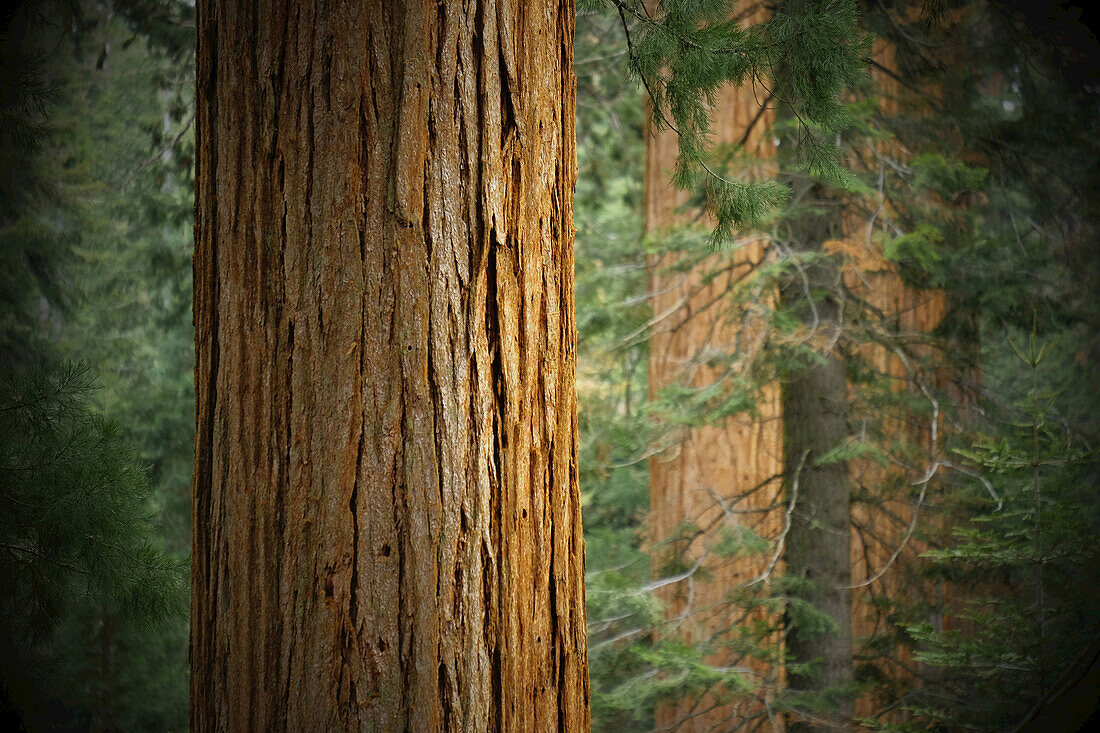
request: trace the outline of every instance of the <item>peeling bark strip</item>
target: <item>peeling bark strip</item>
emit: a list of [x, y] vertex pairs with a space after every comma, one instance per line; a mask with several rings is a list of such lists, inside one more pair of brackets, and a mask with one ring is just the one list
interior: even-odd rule
[[575, 731], [588, 729], [582, 534], [577, 484], [572, 200], [576, 173], [572, 3], [550, 5], [512, 0], [457, 2], [272, 2], [204, 0], [199, 5], [195, 299], [197, 411], [191, 640], [192, 722], [196, 730]]

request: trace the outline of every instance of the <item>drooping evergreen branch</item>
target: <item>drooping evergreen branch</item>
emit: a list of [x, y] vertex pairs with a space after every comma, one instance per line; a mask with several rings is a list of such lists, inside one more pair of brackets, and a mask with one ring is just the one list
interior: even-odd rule
[[[652, 119], [657, 129], [668, 128], [677, 135], [679, 151], [672, 182], [686, 191], [695, 188], [703, 175], [708, 206], [717, 223], [710, 240], [712, 246], [731, 244], [733, 227], [757, 226], [788, 199], [788, 190], [774, 180], [752, 181], [737, 180], [718, 170], [710, 161], [711, 110], [723, 85], [751, 83], [768, 95], [757, 116], [761, 116], [771, 100], [783, 101], [800, 123], [798, 158], [812, 174], [840, 180], [845, 175], [839, 164], [839, 153], [830, 141], [848, 123], [840, 97], [844, 89], [855, 83], [866, 64], [868, 41], [857, 29], [855, 4], [842, 0], [821, 4], [802, 4], [791, 13], [781, 8], [771, 19], [743, 29], [729, 2], [661, 2], [654, 13], [626, 0], [612, 0], [624, 31], [631, 66], [650, 97]], [[779, 78], [775, 70], [781, 65], [794, 68], [787, 87], [778, 90], [767, 79]], [[636, 36], [627, 16], [641, 26]], [[746, 144], [751, 127], [740, 143]]]

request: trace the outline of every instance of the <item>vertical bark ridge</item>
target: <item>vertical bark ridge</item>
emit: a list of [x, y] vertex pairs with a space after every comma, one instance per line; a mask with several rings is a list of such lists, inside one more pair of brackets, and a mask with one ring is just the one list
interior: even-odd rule
[[198, 9], [205, 38], [201, 59], [196, 325], [200, 403], [195, 487], [194, 718], [196, 729], [576, 730], [588, 727], [588, 682], [584, 652], [583, 551], [576, 480], [575, 356], [571, 203], [575, 174], [571, 7], [529, 10], [516, 3], [305, 3], [289, 8], [211, 0]]
[[[218, 157], [216, 138], [212, 133], [217, 126], [217, 105], [200, 105], [196, 111], [196, 177], [202, 176], [208, 185], [196, 192], [195, 203], [196, 234], [193, 273], [195, 296], [193, 312], [196, 347], [195, 381], [196, 387], [196, 427], [194, 480], [196, 488], [213, 486], [213, 452], [216, 429], [213, 419], [217, 407], [218, 353], [219, 334], [217, 308], [220, 292], [216, 267], [201, 267], [199, 263], [217, 261], [216, 238], [209, 233], [217, 230], [217, 180], [213, 175]], [[191, 596], [191, 618], [196, 630], [189, 648], [189, 657], [194, 690], [192, 705], [205, 707], [210, 704], [211, 683], [218, 673], [219, 659], [210, 659], [212, 649], [198, 646], [195, 639], [211, 639], [218, 620], [218, 608], [214, 602], [217, 574], [194, 578]], [[216, 538], [212, 529], [221, 525], [212, 492], [195, 490], [192, 517], [194, 567], [214, 568], [213, 548]], [[216, 13], [200, 14], [197, 19], [198, 38], [196, 76], [197, 93], [216, 98], [217, 68], [211, 47], [218, 43], [218, 27]], [[215, 519], [213, 526], [203, 520]]]

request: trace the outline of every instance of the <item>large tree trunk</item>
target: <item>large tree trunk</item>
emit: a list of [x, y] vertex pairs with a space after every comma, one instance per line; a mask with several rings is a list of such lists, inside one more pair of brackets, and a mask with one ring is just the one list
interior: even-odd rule
[[[771, 509], [779, 502], [782, 449], [778, 386], [771, 385], [758, 394], [756, 418], [741, 413], [720, 424], [692, 426], [673, 436], [668, 448], [650, 459], [650, 538], [656, 574], [667, 573], [670, 555], [688, 570], [698, 564], [697, 573], [657, 590], [674, 633], [690, 643], [712, 645], [706, 661], [716, 667], [748, 669], [758, 687], [756, 697], [718, 686], [708, 694], [660, 706], [656, 713], [657, 729], [689, 733], [735, 729], [741, 726], [769, 725], [764, 700], [780, 687], [779, 668], [754, 657], [743, 644], [731, 643], [753, 618], [761, 621], [763, 614], [729, 600], [730, 595], [768, 572], [768, 555], [723, 552], [720, 546], [749, 532], [774, 540], [780, 532], [782, 514]], [[666, 387], [722, 387], [761, 349], [767, 324], [735, 304], [735, 296], [765, 260], [768, 242], [758, 233], [746, 232], [740, 245], [731, 252], [700, 257], [696, 252], [670, 252], [650, 258], [650, 301], [654, 315], [648, 365], [649, 395], [655, 400]], [[774, 175], [774, 150], [770, 130], [775, 115], [760, 105], [768, 93], [760, 86], [723, 87], [714, 108], [714, 140], [729, 145], [744, 141], [746, 160], [739, 165], [738, 174], [749, 178]], [[674, 130], [655, 131], [649, 127], [646, 134], [645, 227], [650, 236], [699, 221], [701, 212], [684, 208], [691, 195], [672, 186], [670, 177], [679, 148]], [[760, 22], [767, 14], [760, 4], [743, 7], [745, 24]], [[755, 640], [778, 655], [778, 637]], [[757, 293], [765, 308], [774, 304], [772, 292]], [[732, 365], [726, 360], [735, 353], [740, 363]], [[713, 226], [713, 221], [705, 218], [701, 226]]]
[[577, 484], [572, 205], [575, 159], [572, 2], [533, 9], [521, 0], [478, 3], [270, 3], [206, 0], [199, 7], [195, 300], [197, 411], [191, 642], [192, 722], [197, 730], [586, 730], [588, 721], [582, 534]]
[[[899, 692], [936, 680], [939, 668], [914, 661], [911, 646], [897, 642], [899, 628], [922, 620], [941, 630], [967, 626], [959, 616], [965, 591], [926, 574], [928, 560], [921, 556], [937, 545], [949, 544], [955, 519], [943, 514], [940, 481], [953, 457], [944, 446], [949, 435], [965, 430], [974, 401], [973, 385], [980, 383], [976, 339], [933, 336], [949, 324], [951, 308], [945, 291], [908, 285], [897, 264], [884, 258], [881, 246], [872, 242], [876, 223], [896, 217], [888, 197], [879, 192], [879, 210], [867, 213], [869, 218], [846, 217], [846, 241], [829, 243], [831, 250], [845, 257], [844, 277], [848, 291], [880, 314], [878, 331], [888, 338], [866, 342], [857, 350], [866, 367], [887, 381], [894, 396], [906, 394], [922, 406], [917, 412], [905, 406], [905, 399], [873, 416], [863, 407], [851, 427], [861, 433], [869, 427], [902, 448], [898, 453], [911, 465], [885, 467], [865, 458], [848, 463], [855, 497], [852, 508], [852, 576], [856, 585], [852, 633], [863, 645], [856, 655], [862, 664], [877, 665], [882, 685], [856, 700], [855, 715], [900, 723], [912, 715], [896, 704]], [[872, 77], [880, 99], [879, 109], [887, 117], [932, 114], [931, 103], [945, 93], [936, 86], [905, 87], [895, 45], [881, 38], [875, 43]], [[896, 142], [880, 142], [862, 158], [877, 167], [863, 171], [879, 178], [890, 168], [872, 153], [905, 164], [912, 154]], [[912, 19], [919, 16], [920, 3], [908, 3], [889, 12]], [[959, 62], [958, 48], [940, 48], [944, 63]], [[942, 217], [958, 205], [937, 202]]]

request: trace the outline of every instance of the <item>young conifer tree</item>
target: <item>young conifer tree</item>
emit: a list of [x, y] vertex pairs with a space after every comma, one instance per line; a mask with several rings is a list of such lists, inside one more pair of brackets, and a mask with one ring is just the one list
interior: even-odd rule
[[[17, 728], [62, 730], [125, 725], [156, 706], [127, 710], [127, 697], [144, 684], [128, 678], [119, 658], [143, 656], [133, 645], [165, 638], [186, 623], [185, 567], [158, 543], [147, 469], [138, 458], [121, 425], [102, 416], [96, 408], [97, 383], [87, 365], [63, 360], [79, 301], [69, 290], [77, 273], [75, 247], [91, 217], [71, 191], [92, 188], [83, 157], [67, 143], [86, 128], [64, 125], [77, 104], [71, 82], [74, 38], [88, 39], [66, 6], [28, 3], [5, 11], [0, 21], [0, 118], [0, 311], [0, 582], [5, 590], [0, 605], [0, 715]], [[184, 678], [186, 669], [176, 668], [164, 672]]]

